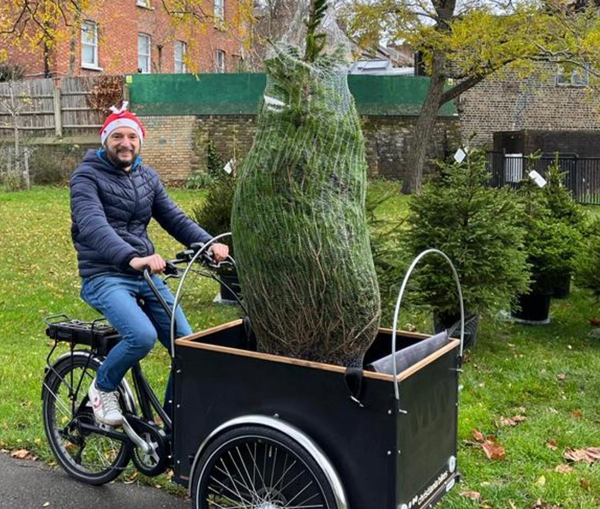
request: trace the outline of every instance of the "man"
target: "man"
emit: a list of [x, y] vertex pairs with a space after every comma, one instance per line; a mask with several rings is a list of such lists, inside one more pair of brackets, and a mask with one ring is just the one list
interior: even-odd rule
[[[173, 305], [175, 298], [157, 275], [165, 269], [165, 261], [155, 250], [147, 232], [148, 223], [152, 217], [170, 234], [187, 247], [195, 242], [208, 242], [212, 237], [183, 213], [168, 196], [155, 171], [151, 168], [143, 165], [139, 155], [145, 132], [139, 120], [127, 110], [125, 102], [120, 111], [114, 108], [101, 129], [102, 150], [89, 150], [71, 178], [72, 237], [77, 251], [79, 272], [82, 279], [81, 297], [106, 317], [122, 336], [122, 341], [108, 354], [88, 392], [96, 419], [104, 424], [115, 426], [122, 424], [123, 419], [116, 390], [126, 372], [151, 351], [157, 337], [166, 347], [170, 346], [170, 319], [142, 276], [144, 268], [149, 268], [158, 289], [169, 305]], [[177, 338], [192, 332], [182, 311], [179, 307], [176, 311]], [[212, 247], [214, 261], [220, 261], [228, 256], [228, 246], [215, 243]], [[165, 409], [170, 412], [171, 377], [167, 386]]]

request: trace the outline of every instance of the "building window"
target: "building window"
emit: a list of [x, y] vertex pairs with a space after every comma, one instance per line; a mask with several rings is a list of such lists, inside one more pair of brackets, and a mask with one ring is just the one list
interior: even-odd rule
[[224, 20], [225, 16], [225, 6], [224, 4], [225, 0], [214, 0], [214, 14], [215, 20]]
[[557, 86], [586, 87], [589, 83], [589, 67], [587, 64], [584, 68], [580, 67], [576, 67], [570, 70], [565, 68], [559, 64], [557, 68], [556, 83]]
[[151, 39], [149, 35], [143, 34], [138, 34], [138, 72], [145, 73], [151, 73]]
[[186, 55], [187, 51], [187, 44], [182, 41], [175, 41], [174, 48], [174, 73], [186, 73], [187, 71], [185, 60]]
[[81, 57], [82, 67], [99, 68], [98, 55], [98, 27], [96, 23], [92, 21], [84, 21], [81, 28], [82, 53]]
[[220, 50], [216, 50], [215, 55], [215, 72], [220, 73], [226, 73], [225, 52], [221, 50]]

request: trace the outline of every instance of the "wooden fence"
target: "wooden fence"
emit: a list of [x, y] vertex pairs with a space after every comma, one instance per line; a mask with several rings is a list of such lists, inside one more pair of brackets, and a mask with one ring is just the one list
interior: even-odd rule
[[71, 136], [97, 133], [106, 116], [106, 111], [94, 109], [90, 104], [90, 99], [94, 92], [94, 85], [99, 78], [89, 77], [77, 77], [58, 80], [48, 79], [41, 79], [7, 83], [0, 83], [0, 136], [12, 136], [16, 125], [20, 133], [26, 136]]

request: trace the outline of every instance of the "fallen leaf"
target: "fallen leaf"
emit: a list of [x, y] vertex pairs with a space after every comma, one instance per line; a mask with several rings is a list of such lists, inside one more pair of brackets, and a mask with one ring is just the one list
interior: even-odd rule
[[478, 501], [480, 500], [481, 495], [479, 492], [473, 491], [462, 491], [458, 494], [461, 496], [467, 498], [471, 500]]
[[15, 450], [10, 453], [10, 456], [17, 459], [25, 460], [25, 459], [29, 460], [33, 460], [38, 459], [31, 452], [25, 449], [18, 449], [20, 450]]
[[570, 473], [574, 471], [574, 469], [572, 466], [565, 464], [560, 464], [562, 465], [558, 465], [555, 469], [554, 468], [555, 472], [566, 474]]
[[564, 458], [570, 461], [579, 462], [594, 463], [600, 459], [600, 447], [590, 447], [585, 449], [567, 449], [564, 454]]
[[583, 489], [587, 490], [591, 487], [591, 483], [588, 479], [582, 478], [580, 478], [580, 485]]
[[596, 327], [600, 327], [600, 320], [594, 318], [590, 318], [589, 321], [590, 324]]
[[546, 483], [546, 479], [543, 475], [539, 477], [535, 484], [539, 486], [544, 486]]
[[481, 432], [477, 430], [473, 430], [472, 433], [474, 440], [481, 443], [485, 441], [485, 437], [484, 436]]
[[560, 381], [564, 381], [565, 379], [565, 374], [559, 374], [555, 377]]
[[571, 412], [571, 414], [573, 417], [578, 419], [582, 417], [582, 413], [581, 410], [577, 409]]
[[489, 460], [501, 460], [505, 458], [506, 453], [504, 448], [496, 443], [489, 440], [486, 440], [481, 446]]
[[546, 444], [547, 447], [552, 450], [557, 450], [557, 442], [554, 440], [548, 440]]
[[527, 418], [524, 416], [520, 415], [516, 415], [515, 417], [509, 418], [501, 417], [499, 422], [499, 426], [502, 427], [509, 427], [507, 426], [513, 427], [526, 420]]

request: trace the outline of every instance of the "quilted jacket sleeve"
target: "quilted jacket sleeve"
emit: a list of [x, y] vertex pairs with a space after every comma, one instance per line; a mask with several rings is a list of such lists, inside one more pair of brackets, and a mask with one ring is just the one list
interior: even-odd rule
[[107, 220], [99, 195], [97, 183], [93, 176], [85, 172], [75, 172], [71, 179], [71, 207], [73, 220], [79, 229], [80, 239], [99, 253], [105, 258], [112, 261], [118, 267], [125, 270], [129, 267], [129, 261], [134, 257], [139, 255], [136, 249], [119, 236]]
[[153, 216], [164, 229], [177, 240], [185, 246], [189, 246], [195, 242], [201, 242], [206, 243], [213, 237], [208, 233], [186, 215], [172, 200], [167, 193], [155, 172], [153, 177], [155, 194], [152, 212]]

